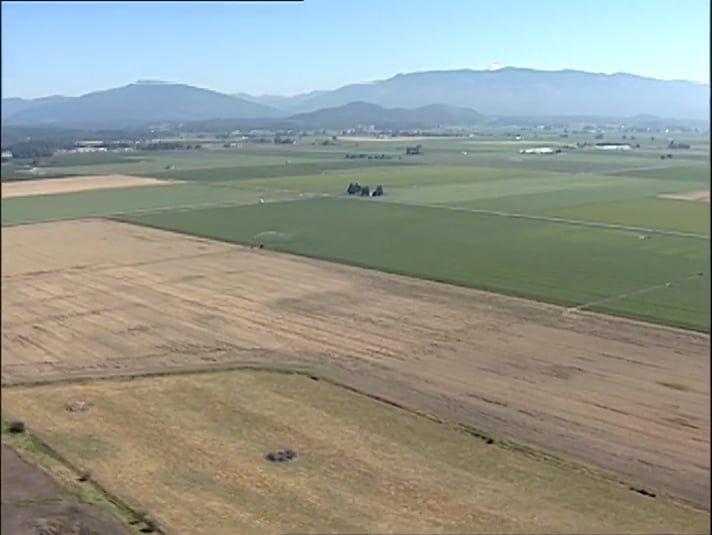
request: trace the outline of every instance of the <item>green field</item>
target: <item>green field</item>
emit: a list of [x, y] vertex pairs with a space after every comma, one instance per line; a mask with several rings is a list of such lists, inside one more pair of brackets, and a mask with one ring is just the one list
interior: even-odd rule
[[290, 194], [256, 189], [239, 189], [217, 185], [187, 183], [170, 186], [163, 186], [89, 191], [58, 195], [47, 195], [15, 198], [4, 200], [2, 206], [2, 225], [9, 225], [45, 221], [114, 215], [129, 212], [138, 212], [146, 210], [157, 210], [194, 208], [206, 205], [240, 204], [257, 203], [260, 198], [279, 199], [294, 197]]
[[[265, 247], [399, 273], [699, 330], [709, 330], [709, 203], [660, 199], [661, 194], [709, 189], [709, 163], [701, 158], [709, 148], [675, 154], [674, 160], [661, 160], [651, 140], [645, 150], [614, 154], [592, 150], [545, 156], [519, 154], [519, 148], [538, 144], [533, 139], [522, 143], [495, 138], [421, 140], [425, 155], [398, 159], [407, 142], [340, 142], [325, 147], [310, 141], [293, 146], [250, 146], [242, 150], [212, 150], [130, 155], [117, 162], [115, 154], [78, 160], [67, 156], [51, 161], [51, 172], [120, 173], [176, 178], [188, 181], [180, 185], [9, 199], [2, 200], [2, 225], [87, 216], [111, 216], [136, 223], [239, 243], [264, 242]], [[344, 192], [349, 181], [374, 186], [382, 183], [387, 194], [380, 199], [351, 199]], [[391, 154], [392, 160], [345, 159], [346, 153]], [[272, 244], [265, 236], [282, 236]]]
[[[702, 239], [658, 236], [641, 241], [636, 233], [583, 227], [542, 221], [526, 221], [505, 217], [422, 207], [375, 203], [365, 200], [326, 198], [265, 205], [132, 215], [120, 218], [125, 221], [239, 243], [261, 242], [273, 249], [536, 299], [577, 306], [671, 281], [675, 282], [662, 297], [666, 306], [652, 311], [644, 293], [593, 307], [598, 310], [698, 329], [708, 328], [708, 278], [695, 275], [707, 270], [709, 242]], [[255, 236], [267, 231], [274, 232], [281, 240], [273, 242]]]
[[657, 229], [672, 229], [684, 232], [696, 233], [709, 235], [710, 228], [709, 207], [703, 203], [695, 203], [684, 201], [653, 198], [644, 198], [586, 204], [582, 206], [570, 207], [547, 211], [548, 214], [559, 217], [572, 218], [594, 221], [605, 221], [627, 225], [651, 227]]

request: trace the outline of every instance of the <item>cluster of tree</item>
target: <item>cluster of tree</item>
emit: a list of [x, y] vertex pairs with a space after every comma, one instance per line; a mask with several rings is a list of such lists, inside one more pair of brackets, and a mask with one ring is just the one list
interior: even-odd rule
[[408, 155], [419, 155], [423, 154], [421, 145], [417, 145], [413, 147], [407, 145], [405, 154]]
[[673, 157], [673, 155], [669, 153], [667, 154], [663, 154], [659, 157], [662, 159], [672, 159]]
[[117, 149], [126, 148], [133, 148], [135, 145], [135, 143], [127, 141], [115, 141], [110, 143], [111, 148]]
[[187, 148], [184, 144], [176, 142], [162, 142], [158, 142], [146, 143], [139, 146], [140, 149], [149, 151], [152, 150], [160, 151], [177, 150], [181, 150]]
[[373, 159], [380, 160], [378, 159], [389, 160], [393, 158], [391, 155], [381, 154], [371, 155], [363, 153], [348, 153], [344, 155], [346, 159], [367, 159], [371, 160]]
[[375, 197], [383, 195], [383, 189], [382, 185], [378, 185], [371, 193], [369, 186], [362, 186], [357, 183], [350, 183], [347, 189], [347, 193], [350, 195], [357, 195], [363, 197]]
[[294, 138], [288, 137], [283, 137], [278, 135], [274, 137], [273, 142], [276, 144], [294, 144], [295, 142]]
[[54, 143], [46, 141], [38, 141], [30, 140], [16, 143], [6, 149], [13, 153], [14, 159], [33, 159], [52, 156], [57, 149], [62, 149], [71, 148], [73, 145], [65, 143]]

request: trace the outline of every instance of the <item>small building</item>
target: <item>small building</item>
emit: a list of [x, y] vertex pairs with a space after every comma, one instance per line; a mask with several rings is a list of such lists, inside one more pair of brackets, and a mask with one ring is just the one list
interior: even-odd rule
[[12, 159], [13, 159], [13, 153], [9, 151], [2, 151], [1, 153], [1, 157], [2, 161], [8, 161]]
[[103, 152], [107, 152], [109, 148], [105, 147], [79, 147], [74, 149], [70, 152], [79, 153], [86, 153]]
[[521, 149], [519, 154], [541, 154], [539, 155], [548, 154], [554, 154], [560, 151], [560, 149], [555, 149], [551, 147], [534, 147], [536, 148]]
[[75, 148], [70, 152], [78, 153], [101, 152], [106, 152], [108, 149], [105, 142], [100, 140], [85, 140], [75, 142]]
[[98, 140], [86, 140], [82, 141], [79, 141], [75, 142], [75, 146], [81, 148], [97, 147], [101, 147], [106, 145], [104, 141]]
[[622, 143], [596, 143], [595, 148], [598, 150], [603, 150], [624, 151], [631, 150], [631, 145]]

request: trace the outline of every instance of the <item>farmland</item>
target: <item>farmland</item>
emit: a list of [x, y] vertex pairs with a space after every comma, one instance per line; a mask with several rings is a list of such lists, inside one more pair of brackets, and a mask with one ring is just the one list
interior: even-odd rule
[[[3, 404], [19, 412], [33, 414], [38, 432], [64, 455], [75, 458], [115, 495], [143, 503], [169, 532], [228, 534], [303, 532], [500, 532], [504, 533], [559, 532], [593, 533], [652, 532], [663, 526], [676, 533], [698, 533], [707, 528], [707, 515], [642, 496], [566, 466], [547, 464], [511, 449], [490, 445], [458, 431], [306, 376], [259, 372], [232, 372], [3, 390]], [[264, 451], [286, 444], [298, 451], [297, 460], [289, 465], [271, 466], [263, 460]], [[76, 399], [88, 400], [92, 405], [85, 413], [67, 413], [63, 404]]]
[[[262, 145], [126, 155], [61, 155], [44, 163], [41, 176], [117, 174], [168, 180], [160, 185], [79, 191], [63, 190], [59, 179], [50, 194], [2, 198], [3, 412], [26, 421], [32, 431], [64, 457], [87, 469], [106, 491], [156, 515], [169, 531], [225, 533], [300, 530], [420, 530], [580, 532], [655, 531], [698, 532], [707, 526], [709, 493], [709, 204], [699, 192], [709, 190], [708, 144], [663, 161], [653, 140], [628, 154], [579, 149], [545, 157], [518, 153], [534, 143], [485, 137], [421, 140], [423, 156], [404, 157], [405, 141], [338, 140], [327, 145], [308, 138], [288, 147]], [[281, 467], [263, 463], [267, 449], [295, 446], [299, 461]], [[385, 187], [383, 198], [355, 198], [344, 193], [349, 182]], [[74, 398], [92, 401], [87, 413], [67, 413], [63, 404]], [[354, 152], [391, 159], [345, 159]], [[463, 432], [456, 423], [492, 440], [492, 444]], [[399, 404], [405, 412], [361, 394]], [[627, 489], [651, 489], [657, 499]], [[414, 513], [425, 500], [427, 512]]]
[[[170, 155], [174, 170], [163, 170], [166, 154], [135, 164], [135, 172], [153, 170], [153, 176], [187, 181], [169, 189], [146, 187], [139, 191], [88, 192], [51, 197], [9, 199], [3, 200], [3, 225], [89, 216], [121, 217], [128, 221], [240, 243], [253, 243], [255, 235], [280, 236], [279, 243], [265, 244], [280, 250], [562, 304], [698, 330], [709, 329], [708, 298], [709, 204], [663, 198], [659, 196], [707, 188], [709, 164], [691, 157], [662, 162], [649, 154], [603, 154], [593, 151], [545, 157], [523, 157], [505, 143], [438, 140], [426, 144], [424, 158], [386, 162], [346, 163], [343, 152], [376, 148], [384, 153], [397, 154], [400, 142], [344, 143], [342, 147], [300, 146], [270, 150], [260, 147], [245, 155], [216, 150], [209, 151], [211, 168], [206, 155]], [[345, 185], [350, 181], [384, 185], [388, 194], [377, 201], [360, 202], [344, 198]], [[92, 161], [85, 169], [95, 172], [105, 167]], [[424, 255], [422, 245], [426, 235], [432, 255]], [[305, 202], [273, 204], [284, 200]]]
[[[426, 207], [394, 206], [384, 203], [365, 204], [356, 200], [313, 199], [298, 203], [278, 203], [261, 206], [210, 208], [179, 213], [141, 214], [125, 216], [122, 220], [228, 241], [250, 244], [263, 243], [274, 249], [515, 295], [577, 307], [591, 303], [590, 308], [701, 329], [708, 328], [706, 284], [708, 279], [697, 274], [705, 269], [708, 242], [702, 239], [655, 234], [651, 240], [639, 240], [637, 232], [585, 227], [541, 221], [534, 221]], [[664, 285], [668, 280], [674, 283], [665, 296], [665, 308], [652, 308], [646, 291], [627, 297], [628, 292]], [[428, 237], [428, 252], [423, 252], [422, 243]], [[622, 296], [598, 306], [597, 301]], [[399, 228], [396, 233], [386, 232], [387, 228]]]
[[[5, 248], [3, 271], [4, 339], [3, 383], [10, 384], [77, 376], [173, 369], [251, 362], [322, 369], [330, 376], [346, 377], [363, 389], [452, 417], [508, 434], [584, 459], [597, 458], [597, 463], [697, 500], [706, 495], [697, 466], [705, 466], [704, 442], [683, 446], [688, 441], [705, 437], [704, 377], [708, 368], [705, 336], [618, 321], [614, 330], [606, 317], [565, 313], [558, 307], [367, 271], [117, 223], [98, 221], [78, 221], [3, 228]], [[666, 419], [665, 403], [678, 405], [683, 422], [667, 440], [670, 449], [660, 455], [656, 437], [673, 433]], [[687, 476], [677, 480], [636, 468], [636, 458]], [[639, 444], [639, 434], [629, 434], [638, 418], [644, 418], [651, 437], [647, 447]], [[60, 249], [48, 247], [68, 234], [78, 239]], [[601, 421], [582, 427], [592, 410]], [[623, 402], [625, 415], [608, 420]], [[359, 324], [369, 325], [367, 337], [357, 333]], [[661, 383], [680, 384], [680, 391], [665, 388]], [[437, 400], [446, 391], [448, 401], [443, 407]], [[562, 435], [561, 418], [572, 426]], [[510, 384], [507, 396], [500, 388]], [[528, 356], [533, 345], [536, 357]]]
[[59, 178], [52, 180], [27, 180], [10, 182], [2, 184], [2, 198], [7, 198], [40, 196], [107, 189], [119, 189], [152, 186], [175, 183], [174, 181], [128, 176], [110, 175], [108, 176], [90, 176], [63, 178]]

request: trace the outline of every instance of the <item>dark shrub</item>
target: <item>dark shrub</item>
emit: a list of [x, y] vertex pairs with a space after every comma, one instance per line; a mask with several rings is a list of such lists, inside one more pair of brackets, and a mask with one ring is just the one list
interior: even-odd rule
[[295, 459], [297, 455], [295, 451], [290, 449], [286, 449], [284, 450], [278, 450], [267, 453], [265, 457], [268, 461], [273, 462], [287, 462]]
[[24, 422], [15, 420], [9, 422], [8, 427], [8, 431], [11, 433], [16, 434], [20, 434], [25, 432], [25, 426]]

